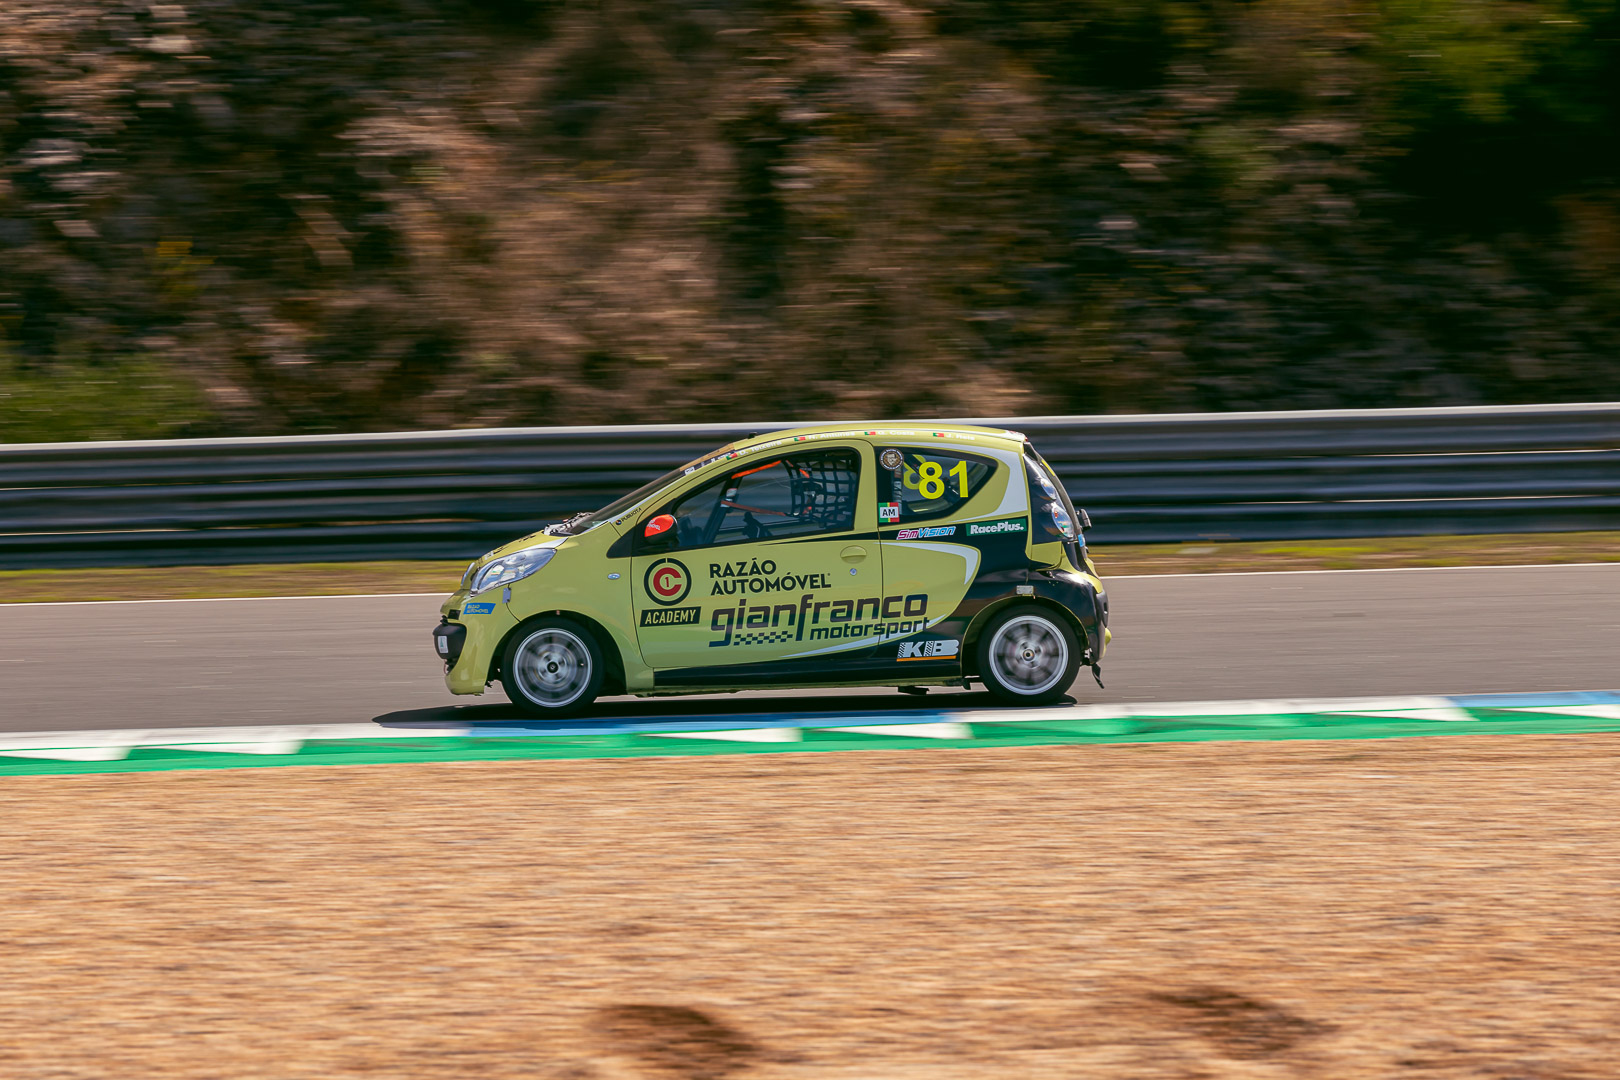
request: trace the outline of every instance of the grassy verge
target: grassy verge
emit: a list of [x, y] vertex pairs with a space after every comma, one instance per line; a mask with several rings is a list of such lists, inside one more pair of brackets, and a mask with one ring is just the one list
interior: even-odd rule
[[[1351, 569], [1594, 562], [1620, 562], [1620, 531], [1555, 534], [1517, 534], [1320, 541], [1095, 546], [1092, 554], [1103, 576], [1170, 573], [1213, 573], [1264, 570]], [[389, 561], [383, 562], [251, 565], [243, 566], [0, 571], [0, 603], [386, 593], [445, 592], [455, 589], [465, 561]]]
[[1102, 575], [1342, 569], [1361, 569], [1609, 562], [1620, 562], [1620, 531], [1541, 534], [1503, 534], [1274, 542], [1204, 542], [1187, 544], [1099, 546], [1091, 550]]
[[402, 561], [145, 568], [56, 569], [0, 571], [0, 603], [108, 600], [174, 599], [225, 597], [336, 595], [384, 593], [453, 592], [467, 564], [463, 561]]

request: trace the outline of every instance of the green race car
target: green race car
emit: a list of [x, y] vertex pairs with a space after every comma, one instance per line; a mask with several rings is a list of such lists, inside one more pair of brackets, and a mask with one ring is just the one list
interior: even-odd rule
[[976, 678], [1000, 701], [1040, 705], [1062, 697], [1084, 665], [1097, 676], [1109, 638], [1107, 597], [1084, 545], [1085, 513], [1076, 511], [1053, 471], [1021, 433], [968, 426], [864, 428], [844, 424], [789, 430], [741, 440], [685, 465], [593, 513], [581, 514], [497, 549], [471, 564], [432, 635], [453, 694], [480, 694], [497, 679], [513, 702], [530, 714], [555, 717], [579, 711], [602, 694], [654, 695], [789, 687], [965, 685]]

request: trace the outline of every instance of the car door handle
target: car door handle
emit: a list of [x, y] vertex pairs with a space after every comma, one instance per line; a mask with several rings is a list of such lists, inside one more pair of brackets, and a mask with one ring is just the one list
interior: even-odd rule
[[846, 546], [841, 552], [840, 557], [847, 562], [859, 562], [865, 559], [867, 555], [866, 548], [856, 545]]

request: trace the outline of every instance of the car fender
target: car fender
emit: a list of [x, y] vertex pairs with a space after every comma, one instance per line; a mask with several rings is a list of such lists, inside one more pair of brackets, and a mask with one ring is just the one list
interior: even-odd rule
[[1031, 604], [1051, 611], [1063, 618], [1092, 661], [1100, 661], [1106, 648], [1107, 639], [1105, 619], [1095, 584], [1083, 575], [1044, 571], [1030, 573], [1028, 583], [1013, 591], [990, 598], [974, 614], [965, 633], [963, 651], [964, 665], [975, 665], [978, 641], [986, 627], [1001, 611], [1018, 604]]

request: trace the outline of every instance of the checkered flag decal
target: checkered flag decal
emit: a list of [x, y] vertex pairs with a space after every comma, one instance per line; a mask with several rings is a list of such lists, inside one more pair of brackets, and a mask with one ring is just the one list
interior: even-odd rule
[[735, 636], [734, 643], [738, 645], [780, 643], [794, 640], [794, 630], [786, 630], [784, 631], [742, 634]]

